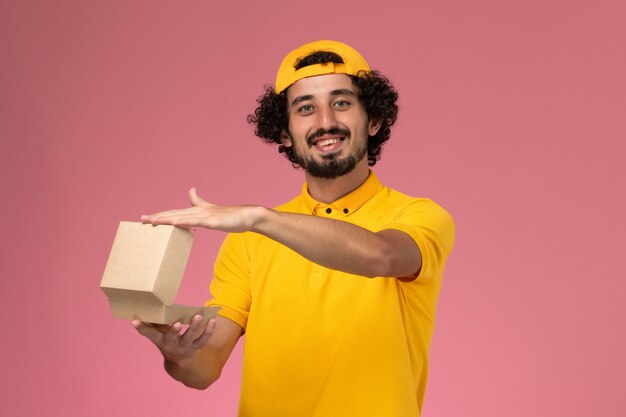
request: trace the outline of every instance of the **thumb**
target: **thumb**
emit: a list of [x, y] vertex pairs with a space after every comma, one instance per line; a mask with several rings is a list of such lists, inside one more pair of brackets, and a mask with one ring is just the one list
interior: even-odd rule
[[189, 191], [189, 198], [192, 205], [193, 206], [205, 205], [209, 205], [209, 203], [204, 200], [198, 195], [195, 187], [192, 187]]

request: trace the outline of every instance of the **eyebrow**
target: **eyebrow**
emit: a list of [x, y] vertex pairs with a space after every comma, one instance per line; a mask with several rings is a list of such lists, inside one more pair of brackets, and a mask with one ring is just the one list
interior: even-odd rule
[[304, 96], [299, 96], [294, 99], [291, 104], [292, 106], [297, 104], [303, 101], [305, 101], [313, 99], [315, 97], [312, 95], [302, 95]]
[[334, 96], [341, 95], [356, 96], [356, 95], [352, 90], [346, 89], [339, 89], [331, 91], [330, 95]]
[[[346, 89], [335, 89], [337, 90], [332, 90], [330, 93], [331, 96], [346, 95], [355, 97], [356, 95], [352, 90]], [[291, 105], [294, 106], [301, 102], [313, 99], [315, 97], [312, 95], [302, 95], [304, 96], [300, 96], [296, 97], [292, 102]]]

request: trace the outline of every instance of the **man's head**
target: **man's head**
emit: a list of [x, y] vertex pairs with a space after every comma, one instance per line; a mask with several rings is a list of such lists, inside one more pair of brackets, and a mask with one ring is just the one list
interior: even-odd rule
[[327, 74], [345, 74], [354, 76], [365, 75], [371, 71], [369, 65], [358, 51], [347, 45], [337, 41], [323, 40], [306, 44], [290, 52], [283, 60], [278, 70], [276, 80], [275, 91], [278, 95], [300, 79]]
[[[254, 114], [248, 116], [248, 121], [256, 125], [255, 134], [267, 142], [279, 144], [279, 152], [284, 152], [294, 166], [301, 166], [314, 176], [333, 178], [349, 172], [351, 164], [350, 158], [362, 159], [366, 154], [371, 167], [380, 159], [381, 145], [389, 139], [390, 129], [397, 117], [397, 94], [390, 82], [377, 71], [371, 71], [368, 64], [358, 52], [344, 44], [332, 41], [318, 41], [300, 47], [288, 54], [279, 68], [275, 87], [266, 86], [264, 95], [257, 100], [259, 105]], [[350, 141], [350, 152], [336, 157], [332, 151], [332, 144], [327, 144], [323, 153], [318, 142], [319, 151], [313, 159], [305, 156], [306, 147], [313, 149], [314, 139], [335, 141], [346, 139]], [[360, 138], [361, 134], [365, 135], [361, 144]]]

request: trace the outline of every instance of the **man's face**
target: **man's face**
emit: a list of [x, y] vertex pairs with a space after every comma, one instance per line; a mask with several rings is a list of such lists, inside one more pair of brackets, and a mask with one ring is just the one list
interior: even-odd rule
[[376, 134], [380, 125], [369, 120], [366, 112], [358, 97], [358, 91], [349, 76], [342, 74], [330, 74], [301, 79], [288, 88], [287, 92], [289, 123], [289, 131], [284, 134], [283, 141], [284, 145], [293, 147], [298, 162], [311, 176], [330, 179], [342, 176], [352, 171], [359, 164], [367, 164], [367, 146], [368, 136]]

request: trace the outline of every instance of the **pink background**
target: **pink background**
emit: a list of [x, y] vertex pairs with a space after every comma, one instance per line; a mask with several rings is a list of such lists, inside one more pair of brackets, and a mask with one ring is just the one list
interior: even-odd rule
[[[424, 416], [624, 416], [626, 334], [623, 262], [625, 228], [626, 8], [623, 1], [488, 0], [294, 2], [264, 1], [0, 1], [0, 134], [2, 246], [1, 272], [0, 414], [4, 416], [62, 415], [67, 416], [233, 416], [237, 407], [241, 349], [236, 350], [220, 382], [207, 391], [192, 391], [166, 377], [158, 351], [135, 333], [128, 322], [111, 318], [106, 300], [98, 287], [118, 220], [136, 220], [142, 213], [187, 206], [186, 190], [193, 185], [212, 203], [277, 205], [298, 193], [303, 178], [272, 148], [258, 141], [245, 121], [265, 83], [271, 83], [282, 55], [302, 43], [322, 38], [339, 39], [359, 49], [374, 67], [389, 75], [401, 93], [401, 118], [376, 172], [386, 184], [410, 194], [431, 197], [452, 212], [459, 231], [440, 300]], [[178, 301], [200, 305], [207, 297], [212, 264], [223, 233], [199, 232]]]

